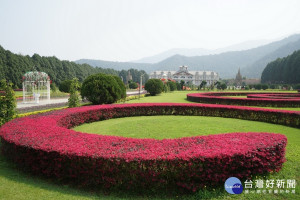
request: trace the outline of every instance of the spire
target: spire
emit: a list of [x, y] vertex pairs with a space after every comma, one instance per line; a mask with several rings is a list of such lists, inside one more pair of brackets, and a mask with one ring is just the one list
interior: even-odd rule
[[235, 82], [237, 86], [241, 86], [242, 82], [242, 77], [240, 72], [240, 68], [239, 66], [238, 72], [235, 79]]

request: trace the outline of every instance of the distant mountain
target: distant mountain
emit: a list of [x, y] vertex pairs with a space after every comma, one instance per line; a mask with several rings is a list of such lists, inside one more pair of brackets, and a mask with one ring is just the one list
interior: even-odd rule
[[85, 59], [81, 59], [73, 62], [80, 64], [88, 64], [94, 67], [101, 67], [102, 65], [102, 68], [111, 68], [119, 71], [124, 69], [125, 70], [132, 69], [130, 68], [144, 70], [149, 72], [150, 71], [152, 66], [151, 64], [144, 63], [140, 63], [122, 62], [105, 61], [101, 60]]
[[155, 55], [153, 56], [143, 58], [132, 62], [137, 63], [157, 63], [163, 60], [178, 54], [179, 55], [191, 57], [194, 56], [198, 56], [209, 55], [218, 54], [230, 51], [238, 51], [250, 49], [255, 48], [259, 46], [261, 46], [271, 42], [270, 40], [251, 40], [253, 41], [248, 41], [241, 43], [222, 48], [211, 50], [200, 48], [174, 48]]
[[[121, 62], [114, 62], [98, 60], [94, 60], [82, 59], [74, 62], [81, 64], [85, 63], [95, 67], [110, 68], [117, 70], [135, 68], [135, 69], [144, 70], [148, 73], [159, 70], [178, 70], [179, 65], [187, 65], [190, 70], [212, 70], [218, 72], [221, 78], [234, 78], [239, 68], [241, 68], [242, 75], [253, 78], [260, 78], [262, 71], [267, 64], [269, 62], [275, 58], [285, 56], [300, 48], [299, 39], [300, 41], [300, 34], [296, 34], [278, 41], [254, 48], [240, 51], [232, 51], [216, 54], [197, 56], [185, 56], [177, 54], [169, 57], [159, 62], [153, 64], [145, 63]], [[201, 49], [197, 49], [203, 53], [210, 50]], [[240, 45], [234, 45], [228, 48], [234, 49]], [[241, 45], [245, 47], [247, 45]]]
[[[294, 35], [279, 41], [273, 42], [269, 44], [252, 49], [241, 51], [233, 51], [214, 55], [210, 55], [189, 57], [178, 55], [173, 56], [166, 59], [158, 63], [154, 64], [153, 70], [175, 70], [173, 68], [183, 64], [189, 66], [189, 70], [211, 70], [215, 71], [219, 73], [221, 78], [234, 78], [239, 68], [241, 68], [242, 74], [244, 76], [246, 75], [244, 68], [248, 67], [247, 70], [248, 74], [257, 74], [248, 77], [259, 78], [263, 69], [269, 61], [264, 61], [268, 56], [273, 56], [282, 57], [287, 55], [297, 49], [300, 49], [299, 41], [300, 39], [300, 34]], [[261, 60], [266, 64], [256, 68], [252, 65], [256, 62]]]
[[152, 64], [157, 63], [175, 55], [192, 56], [196, 56], [207, 55], [212, 53], [212, 50], [205, 49], [201, 48], [189, 48], [191, 49], [185, 48], [174, 48], [155, 55], [153, 56], [146, 57], [132, 62], [137, 63], [148, 63]]

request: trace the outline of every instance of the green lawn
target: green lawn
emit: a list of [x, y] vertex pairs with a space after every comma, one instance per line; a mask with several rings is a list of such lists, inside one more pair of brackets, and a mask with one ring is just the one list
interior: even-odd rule
[[[258, 122], [254, 122], [243, 120], [219, 118], [215, 117], [192, 117], [170, 116], [155, 116], [153, 117], [138, 117], [115, 119], [99, 122], [98, 127], [98, 131], [102, 131], [110, 134], [117, 133], [118, 128], [120, 133], [125, 134], [127, 129], [127, 137], [139, 136], [144, 137], [157, 137], [157, 134], [149, 135], [150, 131], [159, 131], [159, 136], [178, 137], [193, 135], [201, 135], [224, 132], [231, 132], [252, 131], [281, 133], [287, 136], [288, 142], [286, 153], [287, 161], [280, 172], [272, 174], [268, 177], [257, 177], [268, 179], [296, 179], [297, 183], [300, 183], [300, 130], [284, 126]], [[279, 199], [300, 199], [300, 186], [296, 185], [296, 194], [253, 194], [231, 195], [226, 193], [222, 187], [214, 190], [202, 190], [193, 195], [177, 196], [162, 195], [154, 192], [152, 195], [137, 195], [124, 193], [114, 192], [110, 194], [105, 194], [100, 191], [86, 191], [69, 186], [56, 183], [24, 173], [16, 169], [13, 164], [7, 161], [4, 157], [0, 155], [0, 199], [65, 199], [161, 199], [199, 199], [203, 198], [210, 199]], [[186, 94], [192, 91], [183, 91], [159, 95], [156, 97], [147, 97], [136, 100], [129, 101], [129, 103], [162, 102], [172, 102], [191, 103], [186, 100]], [[171, 131], [165, 127], [166, 125], [173, 130]], [[141, 136], [141, 131], [145, 135]], [[111, 133], [107, 131], [111, 129]], [[106, 125], [108, 129], [105, 130]], [[147, 131], [145, 127], [149, 128]]]
[[247, 96], [222, 96], [220, 97], [225, 97], [238, 98], [247, 98]]
[[179, 103], [193, 103], [186, 99], [186, 95], [189, 93], [199, 93], [199, 91], [175, 91], [177, 92], [163, 93], [156, 96], [148, 96], [144, 98], [137, 99], [129, 101], [128, 103], [163, 103], [161, 102], [170, 103], [174, 102]]
[[201, 135], [236, 132], [266, 132], [285, 133], [287, 130], [296, 134], [299, 130], [297, 129], [283, 126], [260, 122], [229, 118], [199, 116], [174, 116], [142, 116], [122, 118], [118, 118], [81, 125], [74, 128], [74, 130], [87, 133], [94, 133], [104, 135], [110, 135], [140, 138], [153, 138], [158, 139], [187, 137]]

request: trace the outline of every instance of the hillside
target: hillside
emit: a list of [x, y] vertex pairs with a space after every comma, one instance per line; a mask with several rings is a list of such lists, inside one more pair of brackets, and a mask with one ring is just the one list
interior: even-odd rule
[[291, 54], [295, 51], [300, 49], [300, 39], [294, 42], [291, 42], [287, 44], [282, 46], [276, 50], [266, 55], [252, 64], [240, 70], [244, 77], [245, 76], [251, 78], [255, 78], [260, 77], [264, 69], [267, 65], [270, 62], [278, 58], [286, 57], [287, 56]]
[[148, 71], [151, 70], [152, 65], [151, 64], [141, 63], [123, 62], [104, 61], [102, 60], [84, 59], [80, 59], [80, 60], [73, 61], [78, 64], [88, 64], [94, 67], [109, 68], [111, 68], [117, 70], [123, 70], [123, 69], [127, 70], [132, 68], [137, 69]]
[[262, 73], [261, 80], [264, 83], [284, 83], [291, 84], [300, 83], [300, 50], [296, 51], [292, 54], [288, 56], [283, 58], [279, 58], [274, 61], [269, 63], [263, 71]]
[[103, 73], [119, 75], [118, 71], [111, 69], [95, 68], [87, 64], [77, 64], [73, 62], [67, 61], [62, 61], [54, 57], [45, 57], [35, 54], [32, 57], [28, 56], [18, 55], [6, 50], [0, 45], [0, 80], [5, 79], [10, 81], [16, 86], [21, 89], [22, 85], [22, 77], [26, 72], [35, 70], [40, 71], [46, 72], [54, 83], [58, 84], [62, 81], [67, 79], [71, 79], [75, 77], [82, 81], [88, 76], [95, 73]]

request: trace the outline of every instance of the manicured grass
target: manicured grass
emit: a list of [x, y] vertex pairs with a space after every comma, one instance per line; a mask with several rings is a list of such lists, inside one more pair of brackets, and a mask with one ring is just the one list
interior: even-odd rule
[[[100, 191], [91, 192], [73, 188], [70, 186], [63, 185], [30, 175], [17, 170], [13, 164], [9, 162], [0, 154], [0, 199], [72, 199], [203, 199], [260, 199], [300, 199], [300, 189], [299, 185], [300, 181], [300, 133], [299, 129], [291, 128], [279, 125], [241, 120], [209, 117], [199, 117], [192, 125], [189, 121], [181, 124], [181, 126], [190, 127], [189, 131], [182, 129], [180, 133], [173, 132], [177, 135], [187, 136], [186, 133], [190, 134], [199, 133], [203, 135], [206, 133], [221, 132], [225, 132], [226, 129], [235, 132], [247, 131], [272, 132], [281, 133], [287, 136], [288, 140], [286, 155], [287, 161], [280, 172], [272, 174], [267, 177], [259, 177], [256, 179], [264, 178], [264, 180], [276, 179], [296, 179], [298, 184], [296, 187], [296, 194], [253, 194], [231, 195], [225, 192], [223, 187], [214, 189], [202, 190], [193, 195], [175, 196], [171, 196], [164, 194], [161, 195], [155, 191], [148, 191], [152, 195], [144, 194], [130, 194], [114, 192], [110, 194], [104, 194]], [[127, 103], [164, 102], [169, 102], [192, 103], [186, 100], [186, 94], [192, 91], [181, 91], [177, 92], [164, 94], [154, 97], [146, 97], [139, 100], [132, 100]], [[160, 128], [160, 132], [167, 136], [169, 131], [165, 128]], [[199, 119], [203, 120], [193, 133], [194, 127]], [[156, 122], [152, 124], [153, 128], [164, 122]], [[109, 123], [114, 121], [115, 119], [99, 122], [102, 123]], [[179, 127], [179, 119], [174, 127]], [[131, 127], [131, 132], [133, 132], [136, 127]], [[125, 118], [117, 120], [134, 119], [133, 118]], [[218, 120], [214, 123], [209, 123], [213, 120]], [[103, 130], [103, 124], [99, 129]], [[122, 125], [116, 125], [119, 129]], [[172, 119], [169, 123], [173, 123]]]
[[194, 103], [187, 100], [186, 95], [189, 93], [199, 93], [199, 91], [177, 91], [173, 92], [167, 93], [162, 93], [156, 96], [148, 96], [144, 98], [132, 100], [127, 103], [162, 103], [160, 102], [170, 103], [174, 102], [179, 103]]
[[247, 98], [247, 96], [222, 96], [220, 97], [225, 97], [238, 98]]
[[153, 138], [157, 139], [186, 137], [202, 135], [236, 132], [266, 132], [285, 133], [287, 128], [291, 132], [295, 133], [300, 130], [293, 128], [288, 128], [283, 126], [260, 122], [228, 118], [199, 116], [171, 116], [143, 116], [122, 118], [118, 118], [81, 125], [74, 128], [74, 130], [87, 133], [94, 133], [104, 135], [110, 135], [139, 138]]

